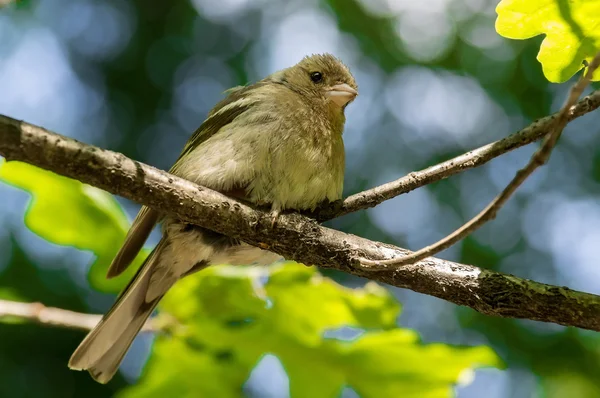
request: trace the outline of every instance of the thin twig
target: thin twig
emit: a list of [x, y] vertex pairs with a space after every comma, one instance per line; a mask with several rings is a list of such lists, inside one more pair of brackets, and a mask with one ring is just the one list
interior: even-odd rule
[[[325, 206], [308, 215], [320, 221], [325, 221], [357, 211], [377, 206], [385, 201], [409, 192], [426, 185], [439, 181], [472, 168], [481, 166], [492, 160], [513, 150], [542, 139], [549, 134], [559, 113], [554, 114], [537, 120], [525, 128], [504, 138], [475, 149], [440, 163], [421, 170], [412, 172], [398, 179], [347, 197], [343, 202]], [[568, 122], [573, 120], [589, 113], [600, 107], [600, 89], [579, 100], [568, 112]]]
[[[4, 300], [0, 300], [0, 321], [4, 321], [4, 318], [14, 318], [28, 320], [42, 325], [89, 331], [101, 320], [102, 315], [86, 314], [53, 307], [47, 307], [40, 303], [27, 303]], [[142, 331], [154, 331], [153, 320], [149, 320], [143, 327]]]
[[588, 66], [584, 75], [571, 89], [568, 97], [555, 119], [552, 130], [545, 138], [540, 148], [534, 153], [526, 166], [517, 172], [515, 176], [500, 194], [482, 211], [462, 226], [437, 242], [400, 258], [381, 261], [365, 259], [360, 259], [361, 266], [373, 271], [384, 270], [390, 267], [396, 267], [414, 263], [441, 252], [472, 233], [489, 221], [495, 218], [497, 213], [517, 189], [536, 169], [547, 162], [568, 121], [569, 112], [590, 82], [595, 71], [600, 65], [600, 51]]

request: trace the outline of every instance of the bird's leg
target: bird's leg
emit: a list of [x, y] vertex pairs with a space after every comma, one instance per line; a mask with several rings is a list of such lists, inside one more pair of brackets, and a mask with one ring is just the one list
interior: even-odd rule
[[[272, 207], [270, 212], [269, 212], [267, 217], [271, 220], [270, 225], [271, 223], [271, 228], [275, 228], [277, 224], [278, 219], [281, 213], [281, 210], [277, 208]], [[264, 250], [269, 250], [270, 246], [266, 243], [262, 242], [258, 244], [258, 247]]]
[[271, 223], [271, 228], [274, 228], [276, 225], [279, 217], [281, 213], [281, 210], [279, 209], [272, 209], [270, 213]]

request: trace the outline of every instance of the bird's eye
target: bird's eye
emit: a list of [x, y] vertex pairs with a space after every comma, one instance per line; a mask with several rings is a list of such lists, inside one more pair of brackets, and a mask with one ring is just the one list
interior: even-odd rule
[[322, 73], [318, 72], [312, 72], [310, 75], [311, 80], [315, 83], [319, 83], [322, 82], [323, 78], [323, 77]]

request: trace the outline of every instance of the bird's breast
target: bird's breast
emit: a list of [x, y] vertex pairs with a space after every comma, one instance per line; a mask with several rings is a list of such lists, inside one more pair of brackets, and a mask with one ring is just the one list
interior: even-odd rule
[[344, 145], [340, 134], [331, 134], [326, 128], [319, 131], [311, 131], [304, 134], [292, 135], [273, 141], [269, 155], [269, 178], [257, 180], [253, 190], [257, 195], [262, 197], [261, 202], [268, 202], [276, 209], [313, 209], [325, 200], [334, 201], [340, 199], [342, 195], [344, 171]]

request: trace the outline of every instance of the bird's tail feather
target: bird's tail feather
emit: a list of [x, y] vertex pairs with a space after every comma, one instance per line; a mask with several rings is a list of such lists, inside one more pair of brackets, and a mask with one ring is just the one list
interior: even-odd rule
[[[163, 239], [148, 257], [135, 276], [119, 297], [113, 306], [98, 324], [86, 337], [72, 355], [69, 362], [69, 368], [79, 370], [88, 370], [94, 379], [101, 383], [106, 383], [114, 376], [122, 360], [136, 336], [162, 297], [161, 295], [149, 301], [145, 299], [154, 266], [164, 245]], [[165, 286], [165, 292], [171, 286]]]

